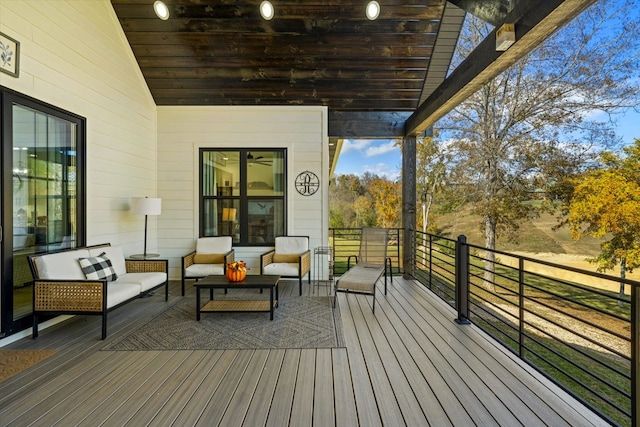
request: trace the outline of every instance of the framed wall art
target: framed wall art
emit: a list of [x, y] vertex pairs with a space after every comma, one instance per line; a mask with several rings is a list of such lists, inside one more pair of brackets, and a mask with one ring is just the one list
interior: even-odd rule
[[0, 32], [0, 71], [15, 77], [18, 77], [19, 71], [19, 42], [16, 40]]

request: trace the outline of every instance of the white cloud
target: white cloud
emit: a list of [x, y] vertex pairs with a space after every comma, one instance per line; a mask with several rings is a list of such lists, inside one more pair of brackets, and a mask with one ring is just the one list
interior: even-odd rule
[[360, 176], [366, 172], [376, 175], [380, 177], [385, 177], [389, 180], [394, 181], [400, 178], [400, 171], [397, 167], [384, 163], [378, 163], [372, 166], [370, 165], [363, 165], [362, 173], [358, 174]]
[[341, 149], [341, 153], [347, 153], [353, 151], [362, 151], [367, 149], [375, 141], [371, 140], [352, 140], [348, 139], [343, 141], [342, 147]]
[[396, 144], [396, 140], [391, 140], [376, 146], [370, 146], [366, 149], [365, 154], [366, 157], [370, 157], [387, 154], [387, 153], [399, 150], [399, 147], [394, 144]]

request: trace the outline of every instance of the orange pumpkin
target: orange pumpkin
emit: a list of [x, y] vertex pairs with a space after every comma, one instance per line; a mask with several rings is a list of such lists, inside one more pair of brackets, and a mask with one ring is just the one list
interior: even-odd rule
[[246, 269], [244, 268], [238, 268], [237, 270], [231, 269], [227, 269], [226, 272], [226, 276], [229, 281], [234, 282], [239, 282], [243, 280], [246, 276]]

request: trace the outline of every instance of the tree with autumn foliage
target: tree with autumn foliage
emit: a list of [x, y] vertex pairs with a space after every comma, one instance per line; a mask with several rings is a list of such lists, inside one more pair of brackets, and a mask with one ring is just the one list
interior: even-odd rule
[[[611, 237], [601, 244], [601, 253], [588, 261], [597, 265], [597, 271], [606, 271], [620, 265], [620, 277], [624, 278], [627, 272], [640, 266], [640, 140], [636, 139], [634, 145], [624, 148], [624, 157], [607, 151], [601, 155], [602, 167], [585, 173], [574, 181], [575, 186], [568, 208], [568, 222], [573, 240], [578, 240], [586, 235], [600, 238]], [[620, 298], [624, 298], [624, 283], [620, 283]]]
[[399, 227], [400, 223], [402, 200], [402, 196], [401, 186], [398, 182], [394, 182], [386, 179], [377, 179], [372, 181], [369, 187], [369, 191], [373, 199], [377, 220], [377, 225], [384, 228], [390, 228]]
[[[523, 203], [535, 189], [541, 189], [548, 194], [558, 194], [557, 184], [565, 182], [566, 176], [578, 173], [590, 162], [596, 159], [600, 150], [614, 147], [618, 140], [615, 133], [615, 113], [639, 106], [640, 101], [639, 80], [640, 38], [629, 36], [629, 29], [639, 26], [636, 2], [601, 0], [593, 5], [504, 72], [483, 86], [438, 123], [440, 135], [456, 154], [450, 166], [449, 183], [467, 191], [467, 200], [481, 217], [486, 249], [485, 283], [493, 283], [497, 235], [513, 239], [520, 225], [540, 213], [540, 205]], [[466, 20], [458, 45], [462, 59], [488, 35], [492, 27], [472, 17]]]
[[401, 187], [399, 183], [387, 179], [370, 173], [365, 173], [361, 177], [353, 174], [339, 175], [332, 180], [329, 189], [330, 219], [330, 228], [355, 228], [379, 226], [392, 228], [400, 226], [401, 206]]

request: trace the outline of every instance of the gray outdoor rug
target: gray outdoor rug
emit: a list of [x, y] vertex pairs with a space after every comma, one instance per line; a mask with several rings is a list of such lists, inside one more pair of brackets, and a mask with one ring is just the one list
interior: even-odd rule
[[279, 306], [275, 309], [273, 322], [269, 320], [269, 313], [202, 313], [200, 322], [196, 321], [195, 304], [195, 296], [184, 298], [150, 321], [131, 332], [123, 338], [104, 347], [103, 350], [164, 350], [187, 349], [262, 349], [285, 348], [331, 348], [343, 346], [342, 330], [338, 307], [332, 310], [332, 297], [310, 296], [297, 296], [279, 300]]

